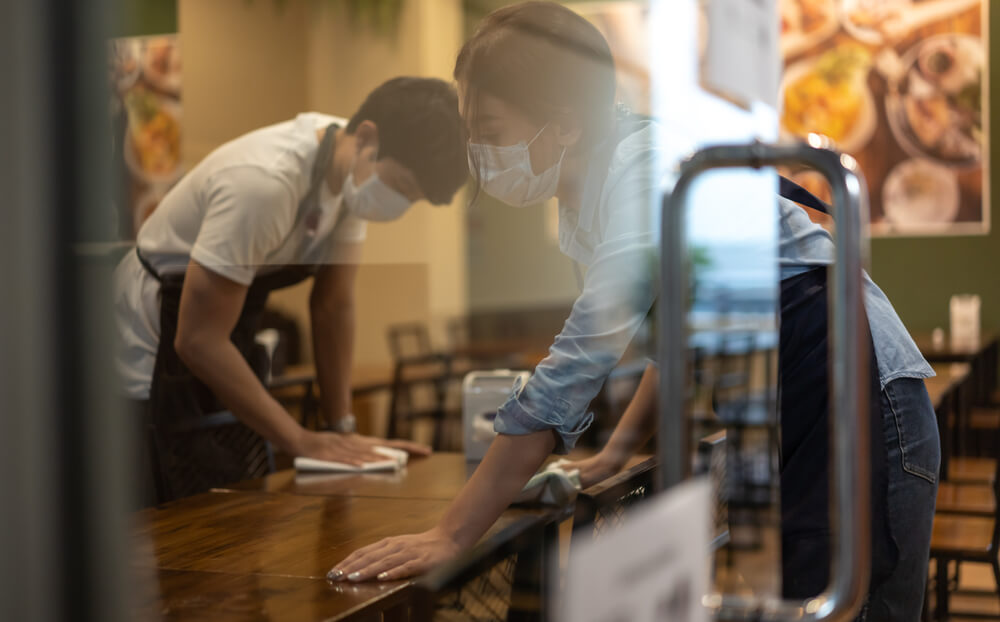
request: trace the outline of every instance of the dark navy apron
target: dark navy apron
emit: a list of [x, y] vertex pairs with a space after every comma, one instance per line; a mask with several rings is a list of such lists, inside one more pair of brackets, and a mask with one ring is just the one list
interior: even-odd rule
[[[177, 332], [184, 273], [161, 275], [148, 263], [137, 246], [136, 252], [141, 264], [160, 285], [160, 335], [147, 409], [147, 420], [151, 436], [156, 493], [159, 503], [269, 472], [272, 465], [269, 446], [259, 435], [227, 413], [207, 385], [195, 376], [174, 350], [174, 342]], [[270, 292], [297, 284], [315, 274], [316, 265], [289, 265], [256, 276], [248, 288], [243, 307], [230, 339], [262, 381], [266, 376], [268, 357], [254, 342], [260, 319]], [[298, 206], [293, 233], [317, 217], [322, 187], [332, 158], [337, 125], [332, 123], [327, 129], [318, 149], [307, 194]]]
[[[787, 598], [801, 599], [817, 595], [828, 585], [831, 558], [829, 485], [830, 395], [827, 268], [818, 268], [781, 281], [781, 316], [779, 354], [781, 453], [780, 469], [781, 487], [783, 594]], [[871, 589], [885, 580], [895, 567], [898, 559], [898, 550], [892, 537], [888, 519], [888, 461], [883, 426], [877, 358], [865, 315], [862, 325], [866, 333], [869, 357], [869, 420], [871, 475]], [[779, 194], [787, 199], [825, 213], [830, 213], [828, 205], [787, 179], [779, 178]]]

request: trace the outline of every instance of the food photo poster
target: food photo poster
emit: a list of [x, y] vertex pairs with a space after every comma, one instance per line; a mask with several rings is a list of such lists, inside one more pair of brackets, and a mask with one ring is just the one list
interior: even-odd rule
[[108, 72], [111, 97], [109, 112], [112, 140], [111, 149], [117, 182], [115, 197], [117, 221], [114, 225], [119, 239], [133, 241], [142, 224], [154, 210], [168, 190], [180, 179], [184, 171], [181, 156], [181, 56], [177, 34], [149, 36], [117, 38], [108, 41]]
[[[812, 133], [824, 136], [838, 149], [857, 159], [868, 186], [872, 237], [979, 235], [989, 233], [988, 0], [778, 0], [781, 54], [784, 60], [778, 103], [781, 113], [781, 139], [807, 141]], [[591, 21], [607, 37], [618, 67], [618, 99], [637, 113], [649, 113], [648, 2], [572, 2], [567, 5]], [[830, 200], [828, 185], [817, 171], [781, 171], [825, 200]]]
[[[808, 139], [810, 133], [824, 136], [857, 160], [868, 184], [872, 236], [972, 235], [989, 233], [988, 98], [988, 2], [981, 0], [779, 0], [782, 53], [785, 67], [781, 87], [781, 127], [784, 138]], [[793, 180], [829, 200], [828, 188], [816, 172], [791, 172]]]

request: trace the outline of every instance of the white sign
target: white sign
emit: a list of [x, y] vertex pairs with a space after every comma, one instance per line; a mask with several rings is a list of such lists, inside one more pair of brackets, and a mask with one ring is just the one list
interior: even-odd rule
[[778, 51], [778, 17], [775, 0], [709, 0], [706, 7], [707, 29], [702, 66], [702, 79], [706, 87], [744, 103], [761, 102], [776, 107], [781, 66]]
[[709, 590], [710, 528], [711, 485], [705, 477], [682, 484], [652, 499], [628, 513], [625, 523], [619, 531], [604, 532], [599, 538], [579, 543], [576, 534], [571, 547], [565, 585], [559, 603], [556, 619], [562, 622], [709, 622], [708, 610], [702, 606], [702, 598]]

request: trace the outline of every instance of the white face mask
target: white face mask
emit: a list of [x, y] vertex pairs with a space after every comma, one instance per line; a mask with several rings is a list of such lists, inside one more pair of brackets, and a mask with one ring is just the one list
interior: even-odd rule
[[553, 197], [557, 191], [561, 164], [566, 150], [564, 146], [558, 161], [552, 166], [538, 175], [534, 174], [531, 167], [529, 147], [548, 126], [547, 123], [527, 144], [523, 141], [511, 146], [497, 146], [470, 142], [468, 146], [469, 168], [475, 170], [477, 159], [480, 168], [482, 189], [488, 194], [506, 203], [516, 207], [522, 207], [543, 202]]
[[345, 180], [343, 187], [343, 199], [348, 209], [357, 216], [366, 220], [375, 221], [392, 221], [402, 216], [411, 206], [409, 199], [387, 185], [374, 173], [364, 182], [359, 187], [355, 184], [352, 170]]

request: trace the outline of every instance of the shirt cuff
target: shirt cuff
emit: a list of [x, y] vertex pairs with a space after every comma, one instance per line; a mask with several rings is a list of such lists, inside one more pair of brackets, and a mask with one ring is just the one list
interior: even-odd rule
[[531, 382], [522, 388], [522, 382], [520, 378], [515, 381], [512, 397], [498, 410], [493, 429], [499, 434], [514, 435], [524, 435], [539, 431], [552, 430], [556, 435], [556, 446], [553, 453], [566, 454], [574, 448], [578, 439], [589, 427], [594, 417], [592, 412], [569, 413], [571, 403], [561, 398], [555, 398], [554, 403], [540, 406], [538, 398], [532, 399], [533, 392]]

